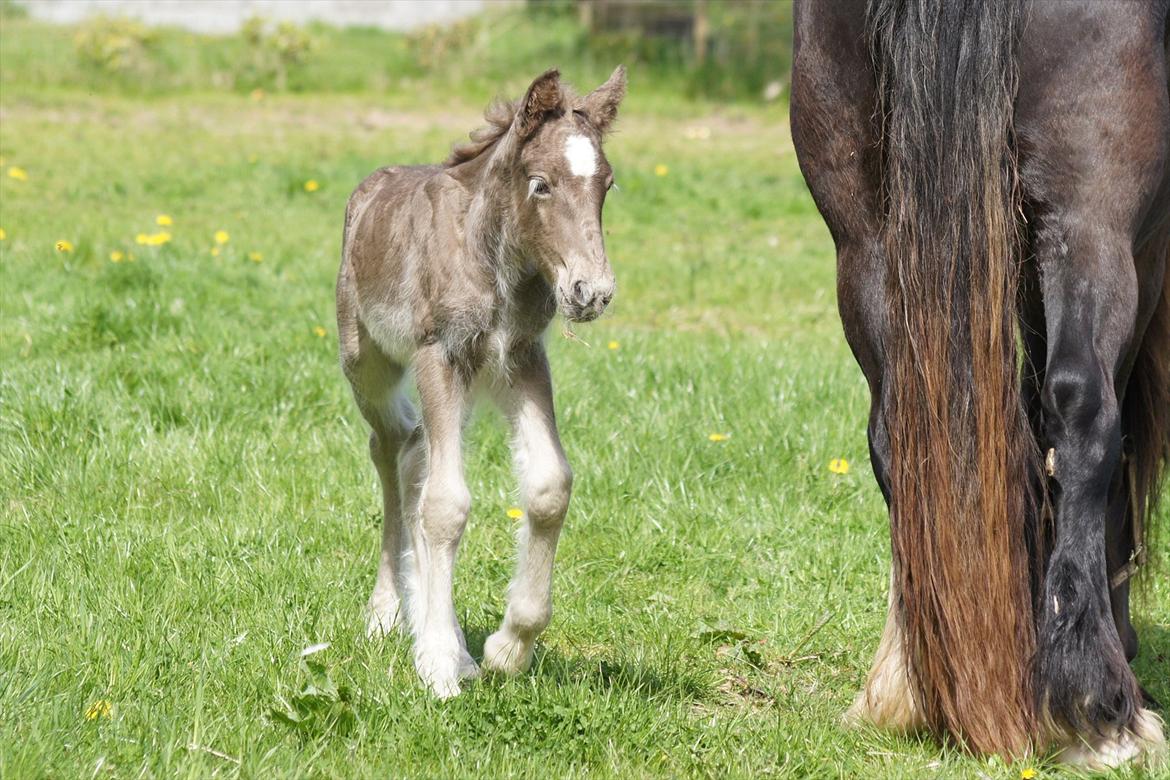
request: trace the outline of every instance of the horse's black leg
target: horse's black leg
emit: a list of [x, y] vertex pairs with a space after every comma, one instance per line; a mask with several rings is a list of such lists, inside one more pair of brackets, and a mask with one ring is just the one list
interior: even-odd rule
[[[883, 354], [885, 260], [880, 244], [880, 207], [877, 129], [874, 121], [875, 81], [864, 37], [865, 0], [844, 0], [832, 3], [808, 0], [795, 5], [795, 42], [792, 93], [792, 132], [800, 164], [816, 203], [833, 236], [837, 251], [838, 303], [846, 338], [869, 384], [872, 397], [868, 436], [872, 467], [883, 494], [889, 502], [889, 443], [884, 421]], [[862, 721], [901, 731], [918, 728], [922, 721], [906, 678], [902, 652], [903, 642], [891, 592], [891, 606], [877, 654], [865, 686], [847, 716], [848, 721]]]
[[[1022, 50], [1017, 122], [1024, 193], [1032, 213], [1031, 242], [1040, 270], [1047, 345], [1045, 376], [1041, 394], [1043, 447], [1053, 449], [1051, 486], [1055, 512], [1055, 545], [1048, 563], [1038, 611], [1037, 682], [1040, 708], [1055, 732], [1073, 738], [1063, 757], [1080, 764], [1111, 765], [1137, 757], [1161, 740], [1161, 728], [1145, 709], [1115, 623], [1108, 580], [1106, 533], [1122, 450], [1120, 391], [1140, 332], [1141, 300], [1133, 250], [1136, 230], [1144, 218], [1167, 161], [1170, 124], [1164, 70], [1152, 25], [1124, 4], [1084, 3], [1080, 13], [1069, 13], [1070, 4], [1037, 4]], [[1091, 38], [1093, 46], [1077, 45]]]

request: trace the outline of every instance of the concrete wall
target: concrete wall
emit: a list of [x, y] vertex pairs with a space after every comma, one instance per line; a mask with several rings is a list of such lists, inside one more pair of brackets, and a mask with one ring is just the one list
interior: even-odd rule
[[134, 18], [151, 25], [173, 26], [205, 33], [232, 33], [247, 19], [256, 16], [275, 21], [291, 21], [302, 24], [311, 21], [321, 21], [337, 26], [363, 26], [394, 30], [410, 30], [430, 24], [452, 22], [478, 13], [490, 6], [514, 4], [523, 0], [22, 0], [21, 5], [28, 9], [33, 18], [59, 23], [72, 23], [96, 15]]

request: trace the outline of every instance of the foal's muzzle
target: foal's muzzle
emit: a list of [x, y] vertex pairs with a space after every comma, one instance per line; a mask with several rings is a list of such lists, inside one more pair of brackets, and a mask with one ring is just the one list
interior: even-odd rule
[[594, 282], [584, 279], [578, 279], [572, 282], [568, 290], [560, 290], [562, 312], [567, 319], [576, 322], [587, 322], [599, 318], [612, 299], [615, 292], [615, 282], [610, 278]]

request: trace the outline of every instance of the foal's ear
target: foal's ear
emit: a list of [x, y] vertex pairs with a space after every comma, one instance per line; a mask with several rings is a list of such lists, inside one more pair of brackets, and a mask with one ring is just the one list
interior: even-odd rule
[[559, 70], [554, 68], [547, 71], [535, 79], [528, 89], [519, 106], [513, 125], [521, 139], [526, 139], [537, 129], [545, 115], [561, 106], [562, 102], [562, 95]]
[[618, 108], [626, 94], [627, 80], [625, 67], [619, 65], [606, 82], [591, 92], [582, 99], [580, 109], [588, 118], [591, 123], [603, 134], [607, 132], [616, 117]]

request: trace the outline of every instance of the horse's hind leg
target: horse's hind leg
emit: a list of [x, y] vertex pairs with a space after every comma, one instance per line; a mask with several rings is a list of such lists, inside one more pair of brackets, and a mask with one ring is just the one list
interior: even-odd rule
[[1111, 766], [1162, 750], [1163, 738], [1157, 719], [1143, 708], [1140, 689], [1128, 665], [1110, 603], [1106, 543], [1110, 486], [1120, 465], [1121, 433], [1116, 370], [1125, 361], [1137, 309], [1137, 280], [1127, 238], [1092, 231], [1105, 242], [1068, 235], [1071, 258], [1064, 265], [1051, 259], [1044, 283], [1050, 348], [1042, 400], [1045, 412], [1045, 446], [1053, 449], [1056, 519], [1056, 546], [1048, 563], [1040, 607], [1037, 661], [1042, 711], [1056, 735], [1067, 734], [1073, 742], [1061, 755], [1062, 760], [1092, 766]]
[[[880, 301], [884, 300], [885, 269], [881, 238], [876, 128], [873, 121], [876, 89], [863, 29], [864, 1], [825, 3], [813, 0], [796, 5], [796, 37], [792, 89], [792, 131], [801, 167], [816, 203], [832, 233], [837, 249], [839, 308], [847, 340], [870, 386], [871, 411], [868, 429], [871, 460], [877, 480], [888, 502], [889, 449], [884, 420], [884, 354], [882, 348], [885, 317]], [[898, 614], [898, 600], [892, 577], [886, 622], [866, 683], [845, 716], [846, 724], [865, 723], [900, 732], [916, 730], [924, 724], [905, 670], [903, 634]]]
[[[1139, 268], [1133, 253], [1135, 234], [1169, 158], [1170, 117], [1162, 63], [1143, 56], [1147, 32], [1129, 18], [1127, 10], [1101, 3], [1093, 10], [1126, 18], [1096, 20], [1109, 32], [1096, 47], [1067, 56], [1066, 46], [1023, 47], [1017, 123], [1024, 194], [1034, 213], [1029, 225], [1033, 249], [1040, 266], [1048, 349], [1042, 394], [1044, 447], [1052, 450], [1055, 545], [1048, 562], [1038, 609], [1037, 683], [1039, 708], [1055, 740], [1067, 742], [1060, 759], [1090, 766], [1113, 766], [1129, 760], [1148, 760], [1165, 748], [1158, 719], [1144, 708], [1140, 688], [1129, 667], [1111, 609], [1106, 551], [1106, 528], [1111, 490], [1122, 459], [1120, 391], [1146, 318], [1141, 287], [1149, 277], [1149, 269]], [[1044, 14], [1061, 12], [1060, 4], [1038, 4], [1031, 28], [1038, 36], [1061, 28]]]
[[484, 666], [510, 674], [520, 673], [529, 667], [536, 638], [551, 620], [551, 580], [557, 543], [570, 498], [572, 475], [557, 434], [549, 369], [543, 346], [535, 343], [519, 361], [510, 377], [510, 386], [504, 391], [501, 405], [512, 424], [516, 463], [526, 510], [525, 524], [520, 530], [516, 571], [508, 592], [508, 602], [503, 624], [484, 644]]

